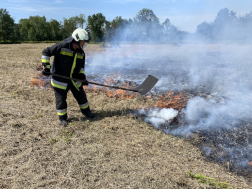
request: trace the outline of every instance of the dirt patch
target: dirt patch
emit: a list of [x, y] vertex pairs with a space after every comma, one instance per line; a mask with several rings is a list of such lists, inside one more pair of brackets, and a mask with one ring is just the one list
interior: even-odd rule
[[[53, 91], [30, 86], [31, 74], [35, 76], [40, 73], [35, 69], [41, 58], [41, 53], [44, 48], [53, 44], [18, 44], [14, 45], [1, 45], [0, 52], [0, 141], [0, 165], [1, 169], [0, 176], [0, 188], [7, 188], [117, 188], [212, 188], [189, 177], [187, 172], [198, 173], [216, 179], [220, 182], [226, 182], [235, 188], [249, 188], [251, 184], [243, 178], [232, 173], [215, 163], [207, 162], [201, 154], [200, 150], [184, 139], [173, 137], [155, 129], [141, 120], [126, 112], [148, 106], [154, 103], [151, 99], [146, 100], [139, 98], [122, 100], [108, 97], [104, 94], [86, 92], [92, 110], [96, 115], [95, 119], [91, 120], [86, 119], [80, 112], [78, 106], [70, 92], [68, 96], [68, 110], [70, 125], [65, 128], [59, 125], [55, 105]], [[102, 53], [104, 49], [99, 45], [90, 45], [86, 51], [87, 57], [91, 57], [94, 53]], [[127, 48], [126, 45], [120, 48]]]

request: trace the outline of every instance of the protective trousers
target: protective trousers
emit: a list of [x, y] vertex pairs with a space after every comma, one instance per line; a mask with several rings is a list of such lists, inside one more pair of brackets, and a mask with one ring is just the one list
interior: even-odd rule
[[66, 103], [67, 95], [68, 91], [70, 90], [77, 101], [79, 105], [81, 112], [84, 114], [88, 113], [90, 111], [88, 102], [84, 91], [82, 85], [79, 89], [79, 92], [76, 88], [72, 83], [69, 83], [67, 89], [65, 90], [57, 88], [54, 88], [55, 97], [56, 101], [56, 105], [57, 113], [59, 117], [60, 120], [67, 120], [67, 101]]

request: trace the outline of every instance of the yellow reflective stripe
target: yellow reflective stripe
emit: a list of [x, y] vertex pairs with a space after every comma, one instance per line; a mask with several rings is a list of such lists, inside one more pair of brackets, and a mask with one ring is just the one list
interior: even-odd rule
[[82, 59], [83, 59], [83, 56], [79, 55], [77, 55], [77, 58]]
[[[74, 70], [76, 66], [77, 53], [76, 52], [75, 56], [72, 68], [71, 69], [70, 76], [72, 79], [72, 75]], [[79, 92], [79, 89], [76, 85], [74, 81], [75, 80], [71, 80], [73, 84], [76, 88]]]
[[61, 116], [66, 114], [68, 112], [67, 111], [60, 113], [61, 112], [57, 112], [58, 115], [62, 115]]
[[73, 53], [62, 51], [61, 50], [60, 54], [69, 56], [73, 56]]
[[65, 86], [63, 86], [53, 83], [52, 79], [51, 82], [52, 86], [58, 88], [66, 90], [68, 88]]
[[42, 63], [50, 63], [50, 60], [44, 59], [42, 59]]
[[82, 83], [79, 83], [77, 86], [78, 88], [81, 87]]
[[47, 68], [50, 69], [52, 67], [49, 65], [45, 65], [47, 66], [43, 66], [43, 69]]
[[87, 106], [80, 107], [80, 109], [85, 109], [89, 107], [89, 104], [85, 105]]
[[85, 72], [83, 71], [78, 72], [81, 73], [85, 74]]

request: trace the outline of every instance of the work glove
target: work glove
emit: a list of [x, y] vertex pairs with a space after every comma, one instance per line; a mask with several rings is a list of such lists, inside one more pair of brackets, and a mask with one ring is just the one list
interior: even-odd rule
[[43, 64], [45, 63], [42, 64], [43, 68], [42, 74], [46, 76], [49, 76], [50, 74], [50, 63], [49, 65], [47, 64]]
[[50, 69], [44, 69], [42, 72], [42, 74], [46, 76], [50, 76]]
[[88, 82], [85, 78], [83, 83], [82, 81], [82, 84], [87, 86], [88, 84]]
[[79, 74], [78, 79], [82, 80], [83, 81], [82, 84], [84, 85], [88, 85], [88, 83], [86, 79], [86, 75], [84, 74]]

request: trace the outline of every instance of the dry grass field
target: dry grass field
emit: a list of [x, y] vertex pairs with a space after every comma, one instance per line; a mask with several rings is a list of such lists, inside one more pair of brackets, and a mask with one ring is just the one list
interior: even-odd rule
[[[70, 122], [68, 127], [60, 127], [55, 107], [54, 91], [30, 85], [31, 77], [37, 75], [41, 72], [36, 70], [36, 65], [40, 63], [42, 50], [53, 44], [16, 44], [14, 45], [0, 45], [0, 170], [0, 188], [215, 188], [217, 187], [204, 184], [197, 179], [194, 179], [188, 175], [189, 170], [193, 174], [200, 174], [215, 179], [219, 182], [229, 183], [229, 188], [252, 188], [252, 184], [242, 177], [228, 171], [223, 167], [213, 162], [207, 162], [202, 155], [200, 150], [188, 141], [165, 134], [131, 115], [125, 113], [129, 110], [136, 110], [154, 104], [152, 99], [145, 100], [139, 97], [134, 99], [120, 99], [110, 98], [103, 94], [86, 92], [91, 108], [96, 115], [94, 120], [87, 120], [80, 112], [77, 103], [69, 91], [68, 98], [68, 111]], [[104, 49], [99, 45], [89, 45], [86, 51], [87, 58], [96, 53], [101, 53]]]

